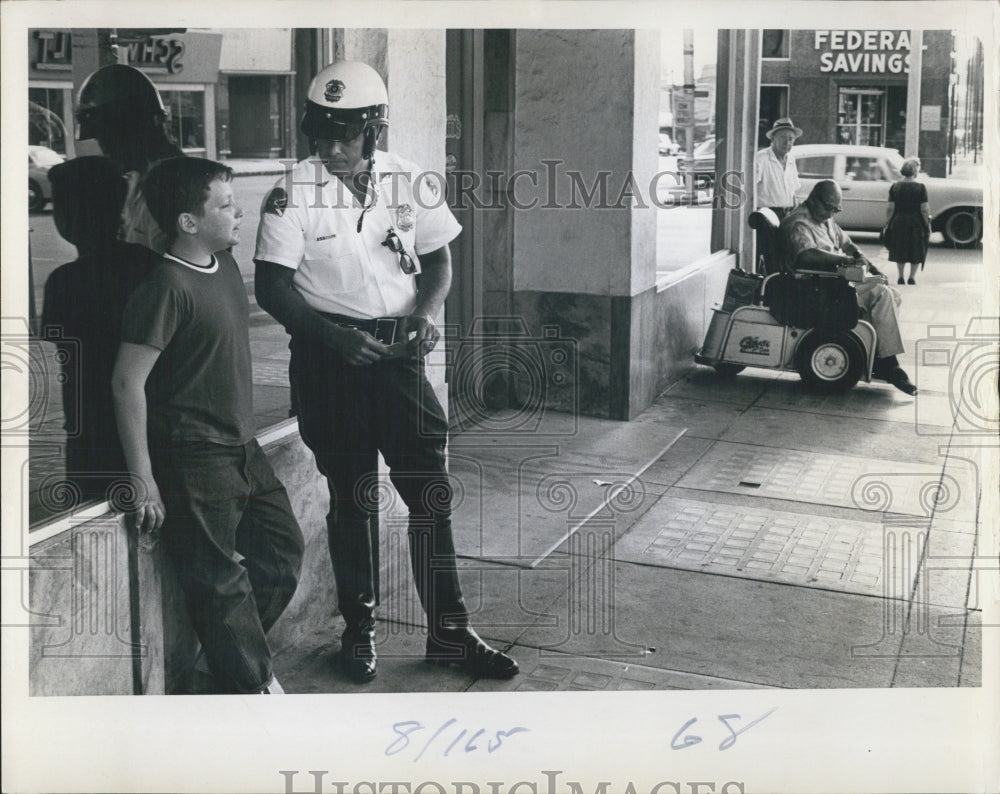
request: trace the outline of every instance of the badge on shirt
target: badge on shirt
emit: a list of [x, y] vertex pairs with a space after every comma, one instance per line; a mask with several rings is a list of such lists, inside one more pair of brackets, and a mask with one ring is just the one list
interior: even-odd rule
[[405, 232], [414, 229], [414, 214], [412, 206], [408, 204], [403, 204], [396, 209], [396, 225], [399, 230]]
[[275, 187], [268, 195], [265, 200], [264, 207], [264, 212], [272, 214], [281, 217], [288, 204], [288, 197], [286, 192], [283, 188]]

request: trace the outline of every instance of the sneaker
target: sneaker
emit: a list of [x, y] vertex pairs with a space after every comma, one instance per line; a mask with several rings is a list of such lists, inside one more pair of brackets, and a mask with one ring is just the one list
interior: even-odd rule
[[272, 675], [270, 683], [257, 694], [273, 695], [283, 695], [285, 692], [275, 676]]
[[225, 691], [211, 671], [204, 649], [200, 647], [191, 671], [188, 688], [189, 694], [200, 695], [210, 695], [221, 694]]

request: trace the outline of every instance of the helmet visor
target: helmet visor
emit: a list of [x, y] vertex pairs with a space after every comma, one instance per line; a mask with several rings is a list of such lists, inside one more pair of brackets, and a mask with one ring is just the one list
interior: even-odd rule
[[351, 141], [357, 138], [364, 130], [366, 125], [364, 121], [360, 122], [351, 123], [329, 120], [325, 120], [322, 126], [322, 135], [317, 137], [327, 140], [343, 142]]

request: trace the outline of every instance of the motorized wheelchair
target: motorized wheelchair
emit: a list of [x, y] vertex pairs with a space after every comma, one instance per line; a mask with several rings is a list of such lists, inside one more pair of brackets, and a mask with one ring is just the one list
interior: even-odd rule
[[861, 280], [864, 275], [862, 266], [844, 274], [789, 269], [777, 243], [778, 217], [768, 208], [751, 213], [748, 221], [760, 244], [762, 235], [771, 235], [773, 242], [768, 248], [779, 261], [761, 262], [769, 274], [764, 278], [736, 270], [731, 271], [724, 302], [713, 310], [713, 316], [701, 349], [695, 356], [696, 363], [713, 367], [722, 376], [731, 378], [748, 366], [798, 372], [807, 387], [818, 393], [835, 394], [848, 391], [861, 379], [871, 382], [876, 350], [876, 331], [870, 323], [861, 319], [854, 288], [846, 278]]

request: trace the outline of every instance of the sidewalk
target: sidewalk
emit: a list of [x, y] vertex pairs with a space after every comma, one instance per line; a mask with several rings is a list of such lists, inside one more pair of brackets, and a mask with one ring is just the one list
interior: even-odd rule
[[650, 409], [630, 423], [549, 414], [539, 431], [520, 433], [498, 420], [493, 433], [470, 431], [452, 436], [450, 466], [458, 487], [454, 525], [464, 590], [478, 632], [518, 660], [522, 673], [508, 682], [478, 681], [455, 669], [430, 668], [422, 662], [424, 628], [407, 569], [405, 521], [395, 514], [382, 521], [383, 578], [379, 628], [379, 675], [367, 686], [345, 681], [335, 662], [341, 628], [338, 618], [293, 648], [276, 648], [275, 668], [288, 692], [541, 691], [650, 689], [916, 687], [978, 686], [981, 679], [981, 608], [973, 563], [977, 537], [975, 497], [983, 486], [973, 452], [959, 449], [952, 455], [947, 371], [914, 368], [916, 341], [931, 323], [951, 323], [972, 285], [955, 275], [963, 264], [928, 265], [919, 287], [904, 292], [905, 365], [921, 387], [916, 401], [885, 384], [860, 384], [848, 395], [824, 398], [805, 393], [796, 375], [747, 370], [729, 382], [700, 367], [663, 394]]
[[288, 165], [295, 163], [290, 158], [279, 159], [268, 159], [264, 158], [256, 159], [235, 158], [235, 159], [220, 160], [233, 170], [235, 176], [278, 175], [283, 173]]
[[[954, 436], [948, 366], [927, 366], [960, 352], [975, 362], [965, 329], [981, 296], [975, 255], [934, 246], [917, 288], [905, 287], [901, 325], [908, 352], [900, 359], [921, 390], [915, 401], [885, 384], [860, 384], [845, 396], [822, 398], [805, 393], [797, 376], [748, 369], [732, 380], [722, 380], [709, 368], [695, 368], [631, 423], [547, 413], [539, 428], [509, 418], [452, 436], [449, 467], [458, 485], [454, 526], [464, 589], [477, 631], [516, 657], [523, 672], [509, 682], [476, 681], [455, 669], [429, 668], [421, 662], [425, 633], [409, 575], [405, 522], [395, 510], [383, 518], [378, 678], [366, 687], [345, 681], [334, 662], [341, 629], [339, 616], [290, 647], [275, 648], [275, 668], [289, 693], [788, 687], [977, 686], [981, 677], [979, 576], [996, 574], [977, 555], [976, 495], [984, 490], [974, 436]], [[252, 322], [258, 425], [268, 426], [287, 417], [287, 339], [261, 316]], [[33, 444], [32, 481], [57, 473], [59, 460]], [[953, 327], [954, 337], [926, 341], [928, 327]], [[60, 422], [59, 390], [53, 386], [49, 422]], [[958, 400], [956, 408], [975, 420], [978, 402]], [[878, 255], [877, 243], [857, 240], [870, 257]], [[916, 366], [918, 349], [933, 352]], [[883, 548], [906, 550], [888, 558]]]
[[951, 172], [947, 177], [959, 180], [973, 181], [981, 184], [985, 184], [986, 178], [986, 169], [983, 155], [980, 152], [975, 158], [972, 153], [956, 155], [954, 161]]

